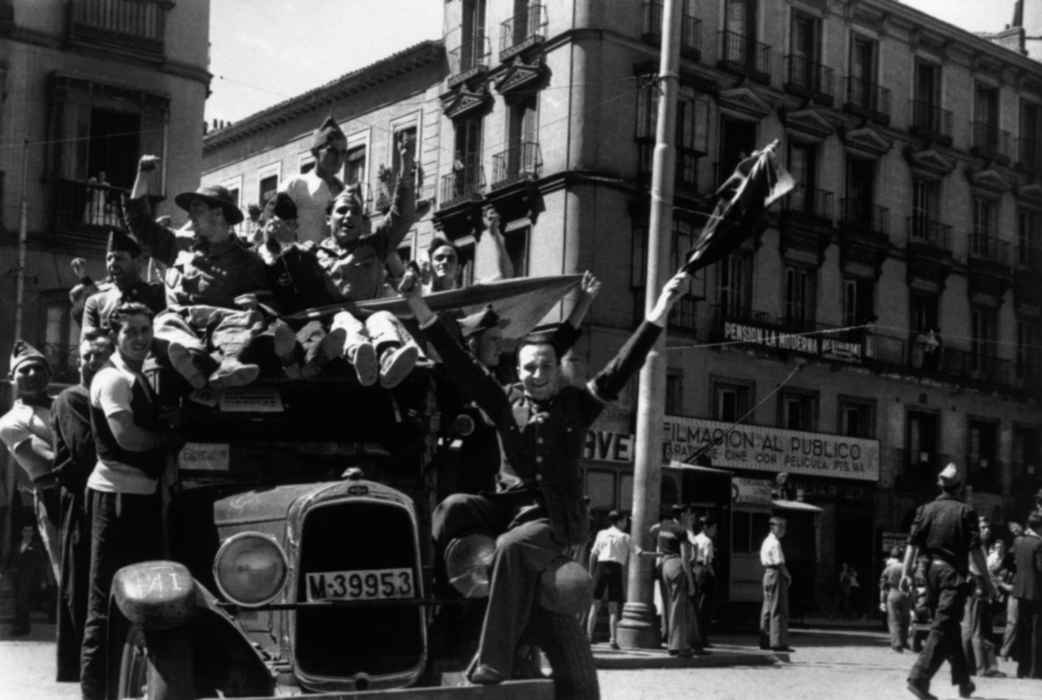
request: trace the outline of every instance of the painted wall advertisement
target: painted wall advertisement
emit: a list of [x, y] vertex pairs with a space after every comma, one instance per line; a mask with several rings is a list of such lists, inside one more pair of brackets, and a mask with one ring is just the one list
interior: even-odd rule
[[[707, 420], [667, 416], [664, 422], [663, 463], [675, 461], [693, 463], [697, 455], [708, 445], [712, 466], [726, 468], [772, 472], [787, 472], [793, 475], [813, 476], [874, 482], [879, 480], [879, 444], [878, 440], [788, 430], [759, 426], [735, 426], [729, 423]], [[584, 451], [584, 459], [599, 461], [632, 463], [635, 457], [636, 440], [632, 434], [607, 430], [589, 430]]]

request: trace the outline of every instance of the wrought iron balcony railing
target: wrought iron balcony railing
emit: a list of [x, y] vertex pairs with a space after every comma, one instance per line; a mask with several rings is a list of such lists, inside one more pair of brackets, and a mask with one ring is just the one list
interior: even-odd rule
[[804, 92], [809, 93], [820, 101], [824, 96], [830, 104], [834, 94], [833, 85], [833, 70], [804, 56], [789, 54], [786, 58], [786, 69], [787, 80], [786, 89], [792, 92]]
[[[692, 15], [685, 13], [681, 17], [681, 54], [696, 61], [701, 58], [701, 21]], [[643, 0], [643, 21], [642, 34], [645, 41], [655, 44], [660, 44], [662, 39], [663, 9], [663, 0]]]
[[908, 239], [909, 243], [919, 244], [946, 251], [950, 253], [952, 249], [951, 240], [951, 226], [943, 223], [919, 216], [912, 216], [907, 218], [908, 232]]
[[982, 122], [972, 122], [972, 147], [989, 155], [996, 154], [1007, 158], [1009, 154], [1009, 144], [1011, 136], [1009, 132], [1000, 129], [993, 124]]
[[474, 39], [463, 44], [448, 53], [449, 67], [449, 82], [465, 76], [476, 69], [487, 68], [491, 51], [488, 37], [479, 36]]
[[[669, 313], [668, 324], [671, 331], [676, 330], [692, 334], [697, 332], [697, 306], [698, 298], [688, 293], [680, 297]], [[645, 317], [646, 289], [642, 287], [633, 288], [634, 296], [634, 322], [639, 324]]]
[[112, 228], [125, 229], [120, 202], [121, 195], [129, 190], [104, 184], [66, 180], [59, 180], [54, 183], [52, 208], [54, 219], [54, 228], [59, 233], [93, 236], [103, 243]]
[[469, 161], [441, 178], [441, 190], [439, 200], [439, 209], [445, 209], [465, 201], [475, 201], [481, 198], [485, 185], [484, 170], [475, 157], [474, 161]]
[[539, 144], [535, 142], [524, 142], [512, 148], [493, 156], [493, 172], [492, 189], [501, 188], [519, 181], [536, 179], [539, 174], [539, 170], [542, 165], [541, 155]]
[[912, 128], [925, 136], [950, 142], [952, 133], [952, 112], [941, 108], [930, 102], [918, 100], [913, 100], [911, 104], [912, 112]]
[[530, 45], [546, 38], [547, 18], [545, 6], [538, 2], [531, 2], [526, 10], [501, 23], [500, 42], [500, 55], [502, 59], [505, 53], [508, 56]]
[[1010, 243], [994, 237], [982, 234], [971, 234], [969, 238], [969, 255], [971, 259], [984, 260], [1007, 267], [1010, 265]]
[[847, 98], [846, 106], [849, 111], [860, 111], [889, 118], [890, 114], [890, 93], [888, 89], [856, 77], [847, 76]]
[[1019, 244], [1016, 249], [1016, 264], [1018, 271], [1042, 273], [1042, 247], [1034, 246], [1023, 244]]
[[743, 74], [762, 82], [769, 82], [771, 70], [771, 49], [769, 45], [757, 42], [742, 34], [730, 31], [721, 31], [721, 64], [724, 69]]
[[825, 190], [800, 184], [796, 184], [783, 200], [782, 210], [827, 219], [831, 219], [833, 215], [833, 193]]
[[856, 198], [844, 198], [841, 203], [842, 207], [841, 222], [842, 226], [850, 230], [875, 232], [889, 236], [889, 209]]
[[164, 47], [166, 10], [174, 5], [167, 0], [73, 0], [69, 3], [70, 19], [70, 34], [71, 38], [122, 46], [150, 53], [163, 54]]
[[1017, 158], [1018, 162], [1021, 166], [1037, 170], [1042, 169], [1042, 139], [1031, 137], [1022, 137], [1017, 139]]

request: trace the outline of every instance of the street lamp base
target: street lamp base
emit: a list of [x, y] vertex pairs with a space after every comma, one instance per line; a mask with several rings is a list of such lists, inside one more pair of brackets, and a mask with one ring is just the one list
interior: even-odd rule
[[617, 631], [617, 641], [620, 647], [630, 649], [653, 649], [661, 647], [661, 633], [655, 613], [655, 606], [642, 603], [628, 603], [623, 606], [622, 618], [619, 623]]

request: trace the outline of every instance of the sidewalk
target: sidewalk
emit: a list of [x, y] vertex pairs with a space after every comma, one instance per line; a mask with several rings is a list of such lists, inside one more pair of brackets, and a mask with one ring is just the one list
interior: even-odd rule
[[704, 668], [746, 666], [772, 666], [782, 662], [790, 662], [789, 653], [762, 651], [757, 647], [733, 643], [730, 638], [725, 641], [713, 642], [712, 648], [706, 650], [705, 655], [689, 657], [670, 656], [666, 648], [650, 649], [630, 649], [612, 650], [607, 642], [595, 643], [591, 645], [596, 667], [600, 669], [658, 669], [681, 668]]

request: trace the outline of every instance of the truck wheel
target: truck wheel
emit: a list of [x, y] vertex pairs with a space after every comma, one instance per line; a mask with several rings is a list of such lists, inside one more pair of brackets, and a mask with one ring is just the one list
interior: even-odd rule
[[122, 655], [118, 686], [118, 698], [143, 698], [149, 700], [194, 700], [194, 669], [190, 636], [187, 628], [150, 632], [147, 636], [141, 628], [132, 624], [128, 629]]
[[551, 666], [556, 700], [600, 700], [599, 683], [589, 642], [574, 615], [554, 614], [537, 606], [533, 611], [531, 621], [533, 640], [543, 651]]

